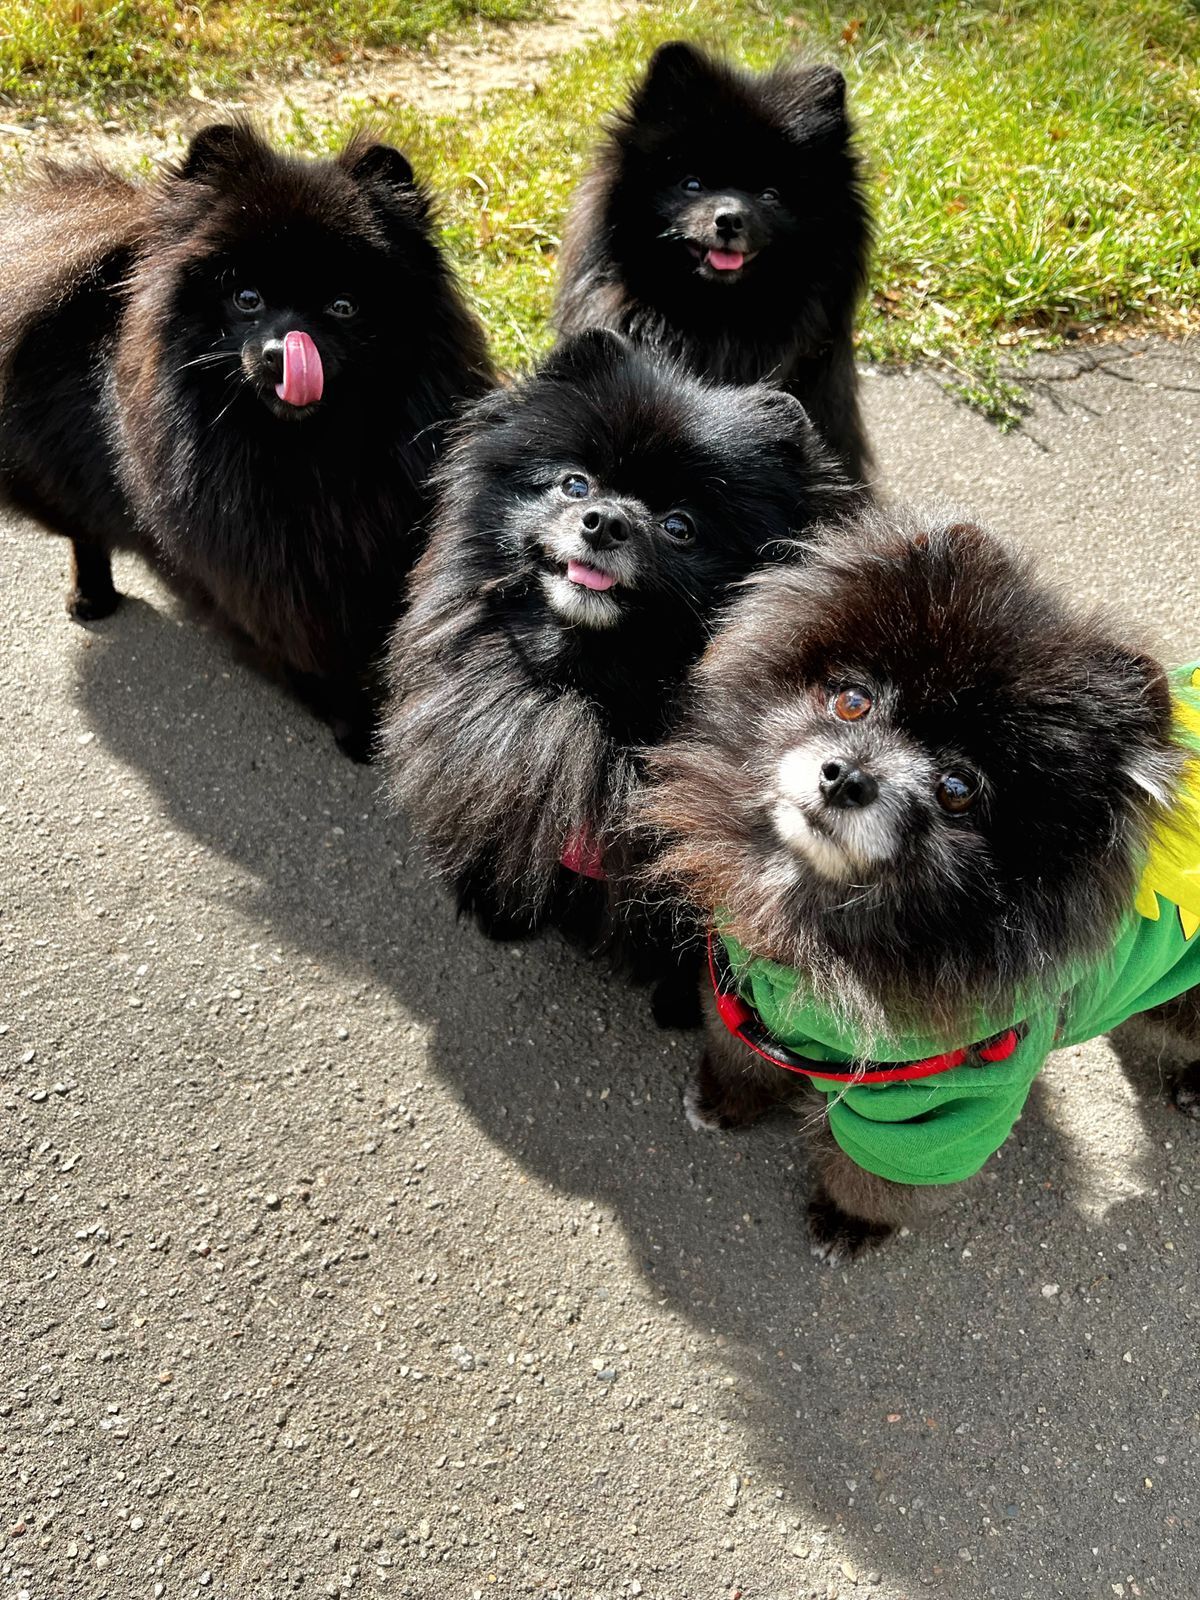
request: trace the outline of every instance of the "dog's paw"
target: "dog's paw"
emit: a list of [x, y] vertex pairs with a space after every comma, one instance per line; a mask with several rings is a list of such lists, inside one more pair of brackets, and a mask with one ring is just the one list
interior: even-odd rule
[[685, 979], [675, 974], [660, 980], [654, 987], [651, 997], [651, 1009], [653, 1018], [658, 1028], [690, 1030], [700, 1028], [703, 1020], [696, 979], [690, 972]]
[[1190, 1118], [1200, 1120], [1200, 1060], [1187, 1066], [1176, 1080], [1172, 1088], [1172, 1099], [1175, 1106], [1180, 1113]]
[[371, 765], [374, 759], [374, 749], [373, 732], [371, 727], [336, 719], [330, 724], [337, 747], [341, 753], [353, 762], [360, 765]]
[[709, 1106], [699, 1083], [694, 1080], [685, 1087], [683, 1098], [683, 1105], [687, 1122], [695, 1132], [713, 1132], [722, 1131], [731, 1125], [717, 1112]]
[[478, 906], [472, 912], [475, 923], [481, 934], [490, 941], [501, 944], [522, 942], [532, 939], [539, 930], [530, 917], [507, 913], [497, 908]]
[[69, 593], [66, 604], [67, 613], [73, 619], [80, 622], [86, 622], [100, 620], [112, 614], [121, 603], [122, 596], [115, 588], [97, 592], [86, 591], [76, 588]]
[[882, 1243], [895, 1231], [890, 1226], [869, 1222], [844, 1211], [826, 1195], [820, 1193], [809, 1203], [808, 1218], [811, 1250], [814, 1257], [832, 1267], [848, 1264], [868, 1249]]

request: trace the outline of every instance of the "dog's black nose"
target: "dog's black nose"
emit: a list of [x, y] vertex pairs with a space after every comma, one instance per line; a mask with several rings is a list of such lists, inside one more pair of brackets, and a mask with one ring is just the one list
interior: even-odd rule
[[739, 211], [728, 209], [723, 209], [715, 214], [714, 221], [714, 226], [717, 232], [728, 237], [742, 232], [744, 225], [744, 219]]
[[615, 507], [601, 505], [589, 508], [581, 518], [584, 539], [590, 547], [597, 550], [610, 549], [623, 544], [630, 536], [630, 525], [625, 513]]
[[284, 345], [281, 339], [268, 339], [262, 344], [260, 356], [260, 369], [264, 378], [276, 383], [282, 382], [284, 374]]
[[871, 775], [848, 763], [830, 760], [822, 765], [819, 786], [820, 792], [826, 804], [840, 808], [854, 808], [865, 807], [874, 801], [878, 793], [878, 784]]

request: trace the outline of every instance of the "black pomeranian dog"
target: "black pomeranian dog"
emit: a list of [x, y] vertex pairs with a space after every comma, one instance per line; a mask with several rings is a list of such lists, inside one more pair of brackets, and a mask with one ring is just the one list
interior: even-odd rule
[[[767, 571], [748, 582], [695, 674], [693, 703], [676, 736], [651, 755], [645, 809], [661, 836], [653, 873], [710, 918], [710, 971], [704, 982], [708, 1048], [685, 1101], [692, 1126], [715, 1129], [744, 1123], [804, 1086], [823, 1094], [817, 1190], [809, 1215], [816, 1253], [838, 1260], [903, 1224], [923, 1191], [973, 1175], [1009, 1134], [1048, 1050], [1095, 1036], [1147, 1010], [1200, 1039], [1200, 669], [1171, 672], [1112, 638], [1101, 619], [1068, 606], [1018, 556], [974, 526], [868, 511], [827, 536], [804, 566]], [[1184, 1082], [1187, 1109], [1196, 1110], [1197, 1067]]]
[[492, 380], [482, 331], [467, 310], [436, 243], [429, 201], [400, 152], [359, 135], [336, 160], [306, 161], [276, 152], [247, 125], [221, 125], [200, 131], [175, 169], [153, 185], [133, 186], [98, 165], [53, 170], [21, 192], [0, 221], [0, 261], [6, 300], [0, 312], [0, 487], [12, 502], [73, 542], [74, 580], [68, 608], [79, 619], [101, 618], [117, 606], [109, 554], [130, 547], [159, 560], [185, 591], [206, 603], [330, 721], [347, 752], [361, 757], [369, 747], [377, 690], [372, 681], [418, 545], [418, 525], [427, 507], [426, 480], [458, 402], [483, 393]]
[[642, 978], [667, 977], [672, 968], [670, 928], [652, 929], [625, 893], [631, 870], [626, 807], [641, 778], [636, 751], [670, 728], [684, 674], [703, 649], [713, 611], [732, 585], [763, 560], [793, 555], [806, 526], [851, 495], [798, 404], [780, 390], [716, 388], [615, 335], [601, 332], [566, 340], [529, 379], [480, 401], [466, 416], [439, 473], [440, 498], [428, 549], [413, 573], [409, 610], [396, 629], [391, 652], [392, 697], [383, 732], [392, 788], [459, 901], [492, 937], [519, 937], [552, 922], [592, 948], [618, 948]]
[[798, 397], [854, 481], [863, 481], [870, 463], [860, 411], [852, 345], [855, 310], [866, 281], [870, 226], [846, 113], [844, 80], [836, 68], [784, 65], [754, 76], [677, 41], [662, 46], [609, 132], [592, 170], [580, 186], [564, 232], [555, 323], [563, 334], [603, 325], [654, 343], [700, 372], [724, 383], [776, 382]]

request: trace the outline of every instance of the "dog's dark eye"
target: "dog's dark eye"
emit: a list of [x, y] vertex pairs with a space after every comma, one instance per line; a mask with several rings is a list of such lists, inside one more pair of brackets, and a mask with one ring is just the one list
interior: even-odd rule
[[767, 188], [761, 192], [760, 199], [772, 205], [780, 202], [780, 193], [774, 188]]
[[569, 474], [562, 479], [560, 486], [561, 491], [567, 498], [578, 499], [587, 497], [590, 491], [590, 486], [587, 478], [579, 474]]
[[834, 715], [844, 721], [856, 721], [866, 716], [872, 708], [873, 703], [871, 695], [864, 689], [856, 687], [847, 687], [831, 698], [830, 708]]
[[336, 318], [347, 319], [354, 317], [357, 313], [358, 308], [356, 303], [348, 297], [340, 296], [329, 303], [328, 310], [329, 314]]
[[694, 176], [687, 176], [681, 182], [680, 187], [684, 192], [695, 193], [701, 192], [703, 186], [700, 180]]
[[674, 540], [681, 543], [689, 542], [694, 536], [695, 529], [691, 518], [683, 512], [675, 511], [666, 516], [661, 523], [663, 530]]
[[959, 773], [952, 772], [944, 774], [939, 780], [936, 789], [936, 798], [942, 809], [952, 814], [962, 814], [971, 808], [978, 797], [979, 785], [972, 777]]
[[259, 292], [254, 287], [243, 287], [235, 290], [232, 297], [235, 308], [244, 315], [253, 315], [263, 308], [263, 299]]

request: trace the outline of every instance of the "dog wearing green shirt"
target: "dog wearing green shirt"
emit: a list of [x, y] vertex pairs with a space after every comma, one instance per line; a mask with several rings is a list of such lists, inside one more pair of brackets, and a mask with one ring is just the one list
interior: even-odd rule
[[[1048, 1052], [1102, 1034], [1136, 1013], [1152, 1013], [1196, 1045], [1200, 1036], [1200, 668], [1168, 671], [1038, 578], [1029, 561], [975, 526], [890, 510], [869, 512], [823, 534], [811, 560], [750, 579], [695, 673], [689, 714], [677, 735], [651, 755], [647, 810], [660, 844], [655, 875], [708, 929], [709, 966], [702, 985], [708, 1047], [684, 1101], [694, 1128], [733, 1128], [802, 1093], [817, 1146], [816, 1186], [808, 1216], [816, 1255], [842, 1261], [911, 1220], [923, 1193], [973, 1176], [1009, 1135]], [[1200, 1062], [1187, 1069], [1175, 1096], [1182, 1110], [1200, 1107]]]

